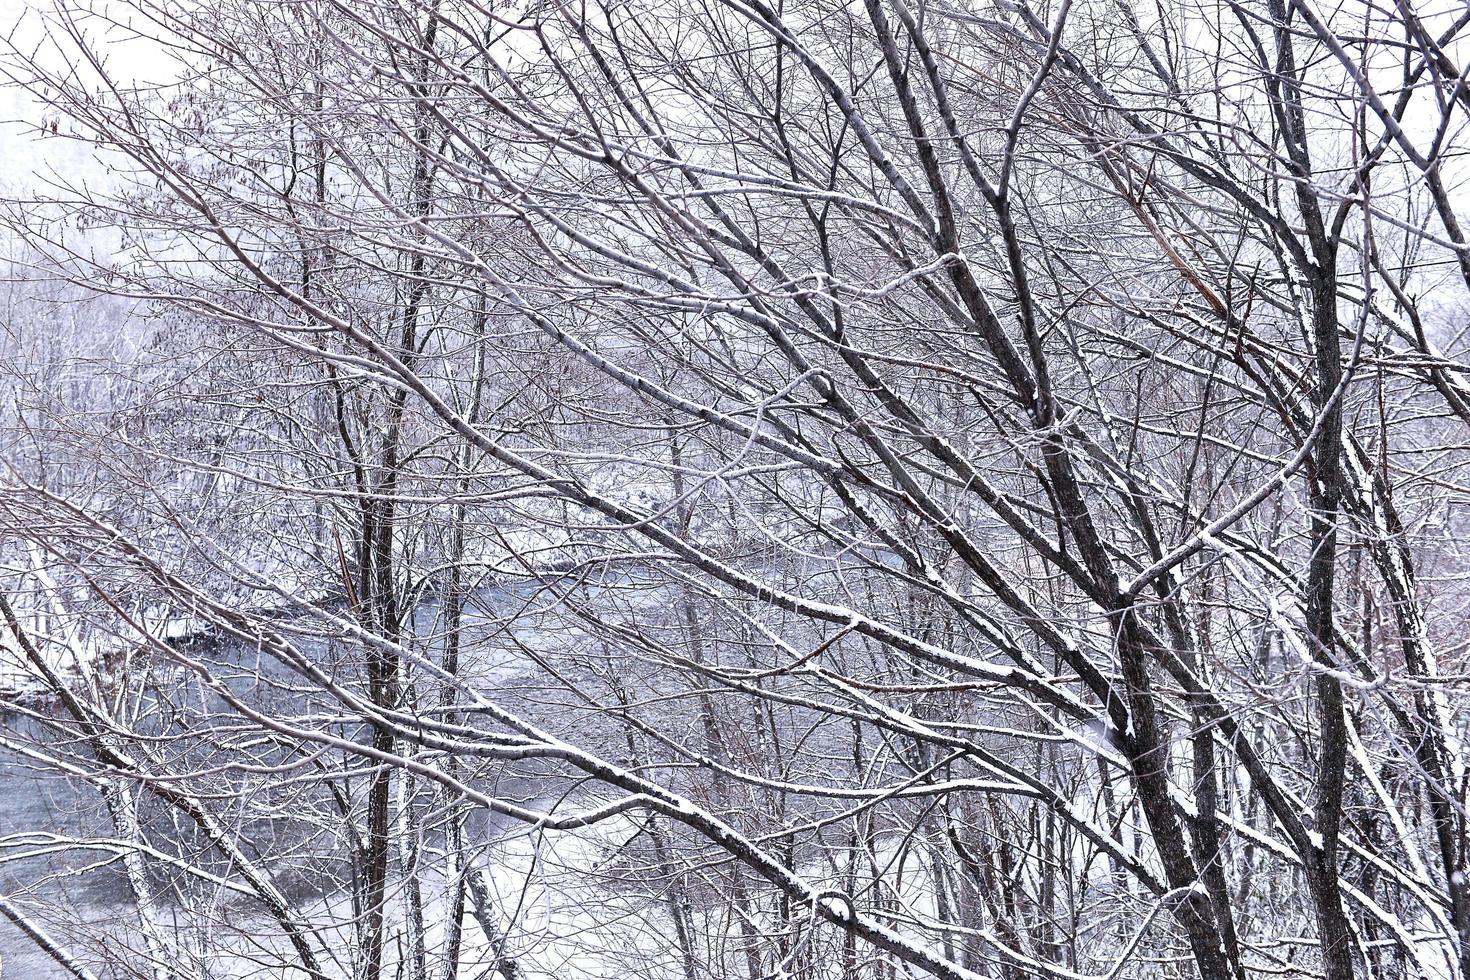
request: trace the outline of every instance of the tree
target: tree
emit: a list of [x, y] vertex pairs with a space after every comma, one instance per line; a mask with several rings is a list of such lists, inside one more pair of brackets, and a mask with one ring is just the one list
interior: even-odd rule
[[[45, 47], [15, 51], [9, 74], [129, 176], [118, 194], [71, 187], [12, 207], [12, 227], [76, 283], [170, 312], [192, 338], [178, 355], [218, 369], [165, 392], [214, 407], [126, 449], [192, 476], [147, 484], [161, 514], [188, 512], [204, 473], [234, 481], [243, 522], [227, 540], [205, 540], [199, 523], [111, 508], [18, 473], [3, 498], [9, 533], [48, 555], [45, 573], [92, 597], [87, 629], [121, 632], [210, 692], [178, 712], [221, 719], [199, 749], [269, 791], [296, 785], [352, 826], [350, 976], [455, 975], [467, 921], [503, 976], [526, 975], [542, 954], [495, 899], [491, 839], [467, 822], [476, 810], [611, 849], [593, 871], [571, 861], [565, 897], [594, 921], [630, 917], [618, 967], [693, 976], [1201, 976], [1470, 976], [1458, 560], [1453, 541], [1467, 400], [1454, 317], [1470, 274], [1455, 192], [1466, 109], [1458, 37], [1470, 18], [1393, 6], [1223, 1], [1147, 12], [1125, 3], [589, 3], [490, 8], [471, 2], [294, 5], [230, 0], [208, 7], [141, 4], [126, 16], [59, 6]], [[117, 600], [142, 587], [231, 643], [262, 650], [282, 674], [245, 693]], [[216, 770], [182, 754], [127, 771], [96, 744], [72, 764], [193, 813], [155, 787], [210, 785]], [[272, 893], [272, 871], [235, 870], [290, 940], [292, 968], [313, 973], [319, 913]], [[130, 33], [170, 60], [160, 79], [123, 86], [103, 54]], [[77, 724], [134, 681], [118, 676], [87, 697], [60, 675], [42, 677]], [[196, 819], [206, 839], [185, 861], [199, 873], [245, 843]], [[99, 261], [75, 245], [76, 225], [111, 228], [126, 247]], [[17, 614], [13, 639], [41, 675], [47, 655]], [[257, 820], [279, 811], [280, 794], [245, 808]]]

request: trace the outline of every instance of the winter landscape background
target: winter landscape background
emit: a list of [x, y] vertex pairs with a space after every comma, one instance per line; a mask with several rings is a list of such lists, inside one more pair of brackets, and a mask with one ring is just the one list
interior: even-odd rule
[[1465, 508], [1470, 502], [1470, 11], [1461, 0], [365, 0], [36, 0], [0, 6], [0, 154], [0, 978], [102, 980], [897, 980], [1470, 979], [1470, 658]]

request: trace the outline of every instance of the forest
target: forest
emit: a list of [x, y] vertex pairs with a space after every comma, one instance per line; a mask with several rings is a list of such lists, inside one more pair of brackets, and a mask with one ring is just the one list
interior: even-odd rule
[[12, 131], [0, 208], [0, 976], [9, 980], [1470, 980], [1470, 423], [1470, 5], [1448, 0], [10, 0], [0, 62]]

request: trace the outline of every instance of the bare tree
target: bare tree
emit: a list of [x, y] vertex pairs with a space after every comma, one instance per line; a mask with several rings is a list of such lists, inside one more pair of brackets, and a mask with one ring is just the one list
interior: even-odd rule
[[[163, 318], [128, 388], [88, 416], [63, 399], [13, 417], [10, 442], [32, 458], [94, 454], [108, 472], [102, 495], [43, 466], [14, 466], [1, 496], [12, 656], [48, 699], [23, 711], [68, 750], [17, 736], [10, 749], [110, 792], [108, 836], [146, 943], [122, 968], [203, 978], [227, 957], [312, 976], [635, 975], [698, 977], [1470, 977], [1460, 510], [1467, 453], [1462, 319], [1470, 268], [1457, 191], [1469, 104], [1460, 11], [1271, 0], [1138, 9], [1125, 0], [976, 2], [458, 2], [143, 3], [122, 10], [57, 5], [41, 45], [13, 48], [7, 73], [45, 107], [48, 133], [89, 142], [125, 179], [116, 193], [63, 182], [8, 212], [41, 270]], [[125, 41], [158, 53], [158, 77], [123, 83], [106, 55]], [[250, 910], [225, 929], [226, 903], [189, 908], [185, 878], [245, 896]], [[97, 228], [123, 244], [96, 258]]]

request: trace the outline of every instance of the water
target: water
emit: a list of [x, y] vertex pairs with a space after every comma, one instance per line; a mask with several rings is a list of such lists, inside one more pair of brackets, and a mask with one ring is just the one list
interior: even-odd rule
[[[131, 888], [114, 852], [52, 847], [49, 853], [33, 852], [62, 838], [109, 838], [116, 834], [99, 787], [47, 770], [12, 751], [0, 750], [0, 892], [16, 907], [38, 915], [38, 925], [67, 945], [79, 922], [88, 926], [82, 932], [114, 930], [114, 937], [101, 945], [114, 948], [75, 948], [101, 979], [113, 976], [102, 961], [138, 943]], [[244, 700], [285, 716], [325, 706], [308, 683], [274, 661], [237, 643], [195, 643], [187, 653], [204, 661]], [[132, 710], [142, 731], [188, 741], [208, 708], [222, 705], [176, 666], [158, 664], [158, 693], [144, 695]], [[485, 643], [486, 635], [502, 631], [495, 615], [475, 615], [467, 632], [466, 674], [478, 688], [495, 692], [529, 666], [521, 655], [506, 656], [506, 643]], [[0, 980], [47, 980], [71, 976], [8, 919], [0, 918]], [[231, 827], [250, 853], [262, 856], [290, 852], [318, 829], [295, 825], [286, 817]], [[343, 872], [345, 865], [312, 868], [271, 867], [272, 879], [295, 900], [311, 905], [335, 900], [313, 888], [313, 882]], [[67, 746], [37, 720], [14, 714], [0, 716], [9, 743], [68, 748], [85, 755], [82, 744]], [[185, 848], [197, 831], [163, 807], [142, 820], [154, 846]], [[349, 658], [361, 655], [329, 640], [301, 640], [297, 646], [326, 671], [349, 677]], [[490, 813], [474, 813], [466, 831], [476, 840], [492, 839], [504, 830], [505, 821]], [[535, 796], [534, 780], [523, 772], [503, 775], [494, 791], [503, 795]], [[440, 614], [436, 603], [425, 603], [416, 614], [426, 628]], [[337, 734], [361, 740], [368, 738], [361, 726], [340, 725]], [[210, 807], [226, 816], [234, 810], [230, 800], [214, 800]], [[237, 902], [243, 915], [260, 915], [258, 902]], [[320, 850], [348, 852], [344, 836]], [[177, 903], [179, 896], [162, 880], [155, 883]], [[260, 750], [280, 762], [291, 753]], [[326, 793], [302, 806], [326, 806]], [[216, 719], [230, 720], [228, 712], [217, 712]], [[291, 813], [289, 799], [280, 812]]]
[[[587, 715], [564, 689], [553, 697], [530, 679], [537, 669], [521, 645], [556, 658], [558, 671], [575, 682], [590, 680], [588, 658], [596, 659], [597, 644], [569, 624], [566, 611], [535, 582], [518, 589], [488, 591], [476, 597], [477, 609], [465, 615], [461, 677], [500, 703], [556, 734], [574, 735], [579, 744], [602, 744], [614, 760], [627, 750], [606, 716]], [[118, 861], [98, 866], [109, 854], [71, 852], [13, 860], [0, 848], [0, 891], [18, 903], [41, 899], [26, 907], [56, 906], [88, 933], [112, 929], [111, 949], [79, 949], [100, 980], [143, 974], [111, 972], [101, 965], [108, 953], [142, 962], [126, 951], [139, 945], [131, 893]], [[0, 754], [0, 835], [12, 840], [24, 833], [110, 837], [114, 832], [99, 790], [80, 780], [40, 771], [11, 755]], [[310, 683], [254, 649], [235, 643], [198, 642], [187, 648], [249, 703], [267, 705], [282, 715], [331, 707]], [[213, 697], [177, 665], [160, 664], [158, 694], [144, 694], [132, 710], [153, 734], [185, 741], [199, 728]], [[294, 853], [347, 853], [351, 843], [342, 835], [319, 847], [304, 834], [324, 832], [282, 819], [231, 826], [261, 860]], [[273, 880], [303, 906], [347, 916], [347, 892], [320, 884], [345, 870], [345, 864], [307, 868], [283, 863], [270, 868]], [[8, 922], [0, 920], [0, 980], [50, 980], [70, 976]], [[551, 803], [554, 778], [531, 763], [500, 767], [479, 784], [487, 793], [535, 807]], [[363, 654], [329, 639], [296, 639], [296, 646], [327, 673], [356, 682]], [[197, 833], [165, 812], [153, 815], [149, 838], [157, 846], [186, 848]], [[482, 810], [471, 814], [465, 838], [478, 842], [494, 841], [513, 827], [511, 821]], [[34, 721], [0, 716], [8, 736], [53, 741]], [[415, 634], [432, 635], [443, 610], [431, 599], [415, 610]], [[279, 812], [297, 815], [329, 805], [324, 790], [314, 798], [287, 799]], [[658, 589], [619, 589], [618, 602], [659, 603]], [[236, 927], [261, 915], [259, 903], [241, 900], [233, 906]], [[347, 819], [326, 814], [327, 831], [344, 835]], [[365, 741], [366, 731], [343, 723], [337, 733]], [[60, 939], [74, 931], [67, 923], [43, 923]], [[231, 813], [230, 799], [211, 801], [216, 812]], [[436, 662], [443, 652], [430, 642], [422, 651]], [[222, 977], [237, 973], [224, 963], [210, 963]], [[278, 935], [275, 923], [262, 923], [261, 934]], [[206, 890], [184, 904], [217, 898]], [[299, 784], [316, 792], [323, 783], [316, 779]], [[440, 831], [431, 827], [426, 834], [432, 848]], [[317, 728], [320, 717], [301, 724]]]
[[[7, 760], [0, 768], [0, 833], [9, 838], [24, 833], [84, 836], [107, 833], [102, 817], [100, 799], [73, 780], [33, 769], [17, 761]], [[0, 891], [25, 910], [33, 907], [27, 898], [42, 897], [46, 904], [60, 903], [82, 921], [97, 922], [119, 913], [125, 906], [127, 892], [120, 877], [109, 873], [75, 873], [88, 862], [82, 855], [59, 853], [20, 859], [8, 855], [0, 868]], [[69, 975], [7, 919], [0, 921], [0, 976], [6, 980], [48, 980]], [[56, 931], [55, 923], [45, 922], [48, 931]], [[10, 718], [6, 726], [13, 729], [18, 723]]]

